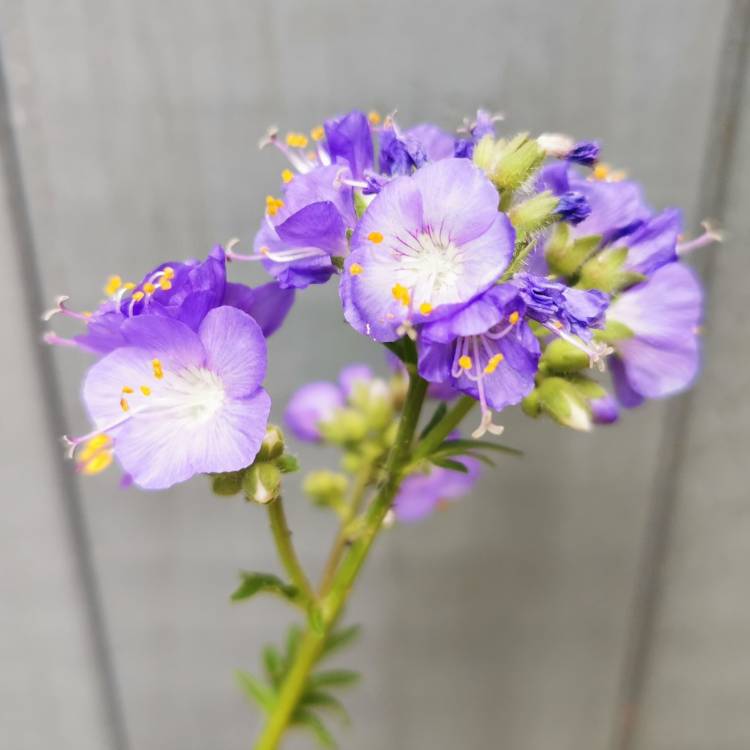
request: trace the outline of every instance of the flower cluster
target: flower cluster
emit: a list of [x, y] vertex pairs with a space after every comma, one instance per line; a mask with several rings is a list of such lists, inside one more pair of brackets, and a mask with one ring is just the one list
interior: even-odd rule
[[[85, 349], [98, 357], [86, 376], [82, 392], [94, 429], [67, 442], [81, 472], [97, 473], [117, 457], [127, 477], [144, 488], [163, 488], [197, 474], [238, 471], [252, 463], [265, 432], [271, 401], [262, 386], [266, 365], [265, 338], [279, 328], [293, 301], [295, 290], [336, 280], [345, 319], [356, 331], [399, 352], [404, 364], [446, 395], [466, 394], [480, 404], [481, 418], [473, 437], [502, 432], [492, 415], [518, 403], [532, 417], [545, 413], [568, 427], [585, 430], [617, 419], [621, 408], [677, 393], [689, 386], [697, 373], [702, 292], [695, 275], [680, 261], [683, 254], [716, 238], [712, 229], [692, 242], [680, 242], [681, 215], [673, 209], [657, 212], [646, 203], [639, 185], [599, 161], [599, 145], [558, 135], [497, 137], [496, 118], [482, 111], [454, 135], [428, 123], [404, 130], [390, 117], [353, 111], [304, 133], [269, 131], [262, 143], [279, 149], [288, 160], [277, 196], [266, 196], [264, 215], [250, 254], [216, 247], [205, 260], [161, 264], [136, 284], [112, 276], [106, 287], [107, 299], [92, 313], [73, 312], [62, 297], [51, 312], [78, 319], [85, 330], [70, 340], [48, 333], [47, 342]], [[340, 384], [312, 383], [296, 394], [285, 413], [291, 430], [302, 440], [352, 441], [354, 433], [390, 426], [396, 405], [391, 388], [358, 366], [342, 373]], [[274, 281], [254, 289], [226, 280], [226, 260], [259, 261]], [[430, 507], [431, 485], [445, 486], [444, 477], [414, 476], [414, 494]], [[408, 517], [407, 500], [399, 499], [395, 510]], [[613, 393], [599, 373], [611, 372]]]

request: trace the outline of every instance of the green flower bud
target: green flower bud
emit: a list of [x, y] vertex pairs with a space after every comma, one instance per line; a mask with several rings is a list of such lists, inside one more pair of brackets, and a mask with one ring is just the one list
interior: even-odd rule
[[543, 380], [538, 389], [538, 395], [542, 410], [563, 426], [582, 431], [590, 431], [592, 426], [591, 414], [586, 400], [572, 383], [562, 378], [553, 377]]
[[598, 330], [594, 330], [594, 336], [595, 340], [614, 345], [619, 341], [625, 340], [633, 337], [634, 333], [627, 325], [615, 320], [607, 320], [604, 329]]
[[545, 249], [545, 256], [551, 272], [568, 278], [574, 276], [583, 263], [587, 261], [600, 245], [601, 241], [601, 235], [593, 235], [573, 241], [570, 235], [570, 229], [568, 224], [562, 223], [557, 225]]
[[280, 471], [273, 463], [256, 463], [245, 471], [242, 486], [247, 501], [262, 504], [266, 504], [279, 498], [281, 487], [282, 476]]
[[367, 418], [360, 412], [351, 408], [337, 409], [335, 414], [330, 420], [323, 422], [319, 425], [320, 432], [326, 441], [336, 444], [342, 445], [361, 441], [366, 436], [368, 429]]
[[285, 445], [283, 432], [278, 426], [269, 424], [258, 454], [257, 455], [255, 461], [258, 462], [272, 461], [279, 457], [284, 453]]
[[509, 210], [509, 217], [517, 233], [516, 237], [517, 241], [523, 240], [526, 235], [544, 228], [555, 221], [557, 215], [555, 212], [560, 199], [549, 191], [546, 191], [516, 205]]
[[476, 165], [482, 169], [499, 190], [511, 192], [522, 186], [542, 164], [546, 155], [535, 139], [530, 139], [527, 133], [522, 133], [509, 140], [494, 141], [492, 137], [488, 135], [481, 139], [474, 151], [473, 160]]
[[344, 504], [349, 482], [345, 475], [327, 470], [320, 470], [308, 473], [303, 483], [303, 490], [311, 499], [314, 504], [324, 506], [339, 508]]
[[538, 388], [535, 388], [522, 400], [521, 405], [522, 410], [527, 416], [537, 418], [541, 413], [541, 403]]
[[627, 270], [623, 267], [626, 260], [628, 251], [626, 247], [616, 247], [607, 249], [598, 253], [584, 264], [581, 270], [581, 275], [578, 287], [585, 289], [598, 289], [607, 293], [612, 294], [645, 279], [642, 274]]
[[590, 359], [588, 354], [564, 339], [558, 338], [550, 342], [545, 349], [541, 362], [542, 366], [549, 370], [557, 372], [574, 372], [583, 369], [588, 368], [590, 364]]
[[242, 471], [228, 472], [217, 474], [211, 476], [212, 490], [216, 495], [223, 496], [232, 496], [238, 494], [242, 487], [242, 481], [244, 472]]

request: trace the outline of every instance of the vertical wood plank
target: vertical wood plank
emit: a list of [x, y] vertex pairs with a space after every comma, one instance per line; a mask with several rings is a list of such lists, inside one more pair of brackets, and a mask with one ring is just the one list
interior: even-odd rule
[[707, 252], [700, 262], [709, 283], [704, 372], [698, 388], [679, 405], [672, 416], [686, 438], [678, 450], [666, 445], [663, 453], [664, 467], [656, 486], [665, 517], [661, 552], [655, 554], [652, 565], [655, 582], [650, 609], [642, 625], [639, 674], [634, 675], [630, 731], [626, 731], [619, 746], [658, 750], [715, 747], [740, 750], [750, 744], [750, 724], [747, 719], [750, 666], [746, 645], [750, 627], [750, 613], [746, 601], [746, 573], [750, 555], [750, 511], [745, 460], [750, 442], [750, 415], [745, 394], [750, 381], [738, 353], [748, 349], [750, 337], [736, 321], [743, 320], [746, 294], [742, 281], [750, 270], [750, 262], [745, 247], [750, 228], [746, 209], [750, 188], [746, 165], [750, 162], [750, 2], [736, 0], [729, 15], [714, 113], [715, 135], [708, 149], [700, 198], [707, 215], [717, 217], [726, 228], [727, 244]]
[[[424, 117], [451, 127], [478, 105], [507, 111], [508, 129], [561, 130], [605, 140], [608, 158], [644, 180], [654, 203], [690, 205], [710, 120], [711, 92], [726, 3], [677, 0], [662, 2], [471, 0], [457, 14], [455, 2], [342, 2], [142, 2], [30, 0], [13, 6], [11, 93], [24, 121], [20, 141], [46, 295], [68, 291], [84, 307], [91, 305], [104, 278], [113, 270], [134, 278], [161, 256], [199, 256], [213, 243], [237, 234], [248, 241], [258, 223], [263, 196], [278, 182], [279, 158], [255, 152], [255, 140], [269, 122], [292, 128], [312, 126], [327, 114], [357, 106], [399, 110], [405, 124]], [[368, 625], [365, 640], [352, 659], [368, 676], [350, 700], [356, 722], [342, 744], [356, 748], [493, 746], [500, 741], [515, 749], [602, 747], [612, 722], [626, 630], [664, 411], [657, 404], [592, 439], [508, 415], [507, 438], [530, 454], [526, 462], [506, 462], [467, 503], [418, 527], [394, 530], [382, 539], [350, 614]], [[245, 749], [256, 723], [231, 682], [231, 668], [254, 665], [259, 643], [277, 639], [287, 616], [274, 603], [228, 608], [234, 568], [269, 568], [272, 555], [260, 510], [209, 498], [201, 481], [157, 495], [117, 490], [115, 477], [99, 477], [81, 487], [104, 594], [133, 747]], [[277, 414], [292, 389], [306, 379], [334, 376], [339, 366], [356, 357], [376, 361], [378, 355], [344, 325], [331, 287], [303, 293], [287, 328], [271, 340], [271, 387]], [[307, 509], [294, 482], [288, 496], [304, 559], [318, 565], [329, 523]], [[67, 394], [74, 394], [85, 363], [62, 351], [57, 359]], [[64, 405], [70, 425], [84, 425], [81, 410], [72, 399]], [[306, 467], [321, 463], [315, 451], [303, 450]], [[253, 278], [245, 268], [232, 268], [235, 278]]]
[[107, 648], [96, 581], [89, 554], [84, 521], [68, 467], [63, 467], [55, 432], [63, 426], [49, 354], [41, 348], [40, 299], [34, 251], [5, 80], [0, 46], [0, 265], [4, 281], [3, 291], [5, 306], [0, 324], [6, 359], [0, 373], [0, 390], [5, 396], [0, 431], [0, 482], [6, 507], [0, 533], [0, 548], [3, 554], [3, 573], [0, 577], [0, 633], [0, 661], [3, 665], [0, 683], [0, 722], [3, 738], [15, 748], [26, 750], [55, 746], [68, 746], [93, 750], [125, 750], [125, 741]]

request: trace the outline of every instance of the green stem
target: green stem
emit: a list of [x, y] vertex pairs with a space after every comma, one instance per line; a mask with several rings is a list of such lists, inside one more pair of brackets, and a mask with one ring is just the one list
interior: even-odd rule
[[255, 750], [276, 750], [293, 716], [313, 668], [326, 641], [327, 636], [339, 617], [353, 585], [382, 526], [382, 522], [399, 488], [403, 468], [408, 459], [427, 388], [427, 382], [412, 373], [395, 443], [389, 453], [384, 480], [375, 499], [365, 515], [362, 532], [352, 544], [332, 580], [330, 590], [322, 600], [323, 629], [319, 631], [308, 628], [303, 637], [294, 662], [280, 690], [276, 704], [255, 746]]
[[367, 487], [371, 479], [373, 471], [372, 463], [368, 462], [360, 471], [357, 476], [345, 517], [342, 520], [341, 525], [324, 570], [319, 590], [321, 596], [325, 595], [330, 588], [336, 571], [350, 539], [350, 533], [349, 524], [356, 516], [360, 509], [365, 498]]
[[298, 558], [291, 539], [292, 533], [288, 525], [281, 496], [267, 505], [271, 529], [281, 562], [287, 574], [295, 585], [308, 601], [314, 600], [314, 593], [301, 565]]
[[476, 400], [468, 396], [462, 396], [426, 436], [419, 443], [413, 453], [412, 461], [417, 461], [426, 458], [436, 449], [461, 422], [476, 404]]

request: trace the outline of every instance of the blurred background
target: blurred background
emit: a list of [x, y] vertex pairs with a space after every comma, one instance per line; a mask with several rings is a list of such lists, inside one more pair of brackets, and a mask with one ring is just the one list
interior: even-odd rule
[[[68, 293], [79, 310], [95, 304], [108, 274], [137, 277], [160, 260], [200, 256], [234, 235], [249, 243], [284, 165], [278, 154], [255, 147], [268, 124], [302, 131], [353, 107], [397, 112], [404, 126], [429, 118], [451, 130], [480, 106], [506, 114], [503, 130], [560, 131], [603, 141], [605, 160], [641, 179], [654, 206], [684, 206], [688, 233], [709, 215], [725, 228], [729, 239], [697, 262], [709, 287], [703, 377], [690, 395], [627, 414], [619, 425], [584, 436], [515, 413], [504, 415], [507, 442], [527, 452], [524, 460], [505, 459], [471, 498], [419, 525], [394, 529], [381, 538], [347, 616], [365, 624], [364, 637], [343, 659], [366, 676], [347, 698], [354, 726], [336, 732], [344, 749], [745, 750], [750, 746], [750, 534], [747, 279], [750, 269], [750, 91], [747, 86], [750, 3], [745, 0], [421, 0], [257, 2], [250, 0], [0, 0], [0, 246], [3, 282], [0, 481], [4, 509], [0, 530], [0, 747], [12, 750], [238, 750], [249, 747], [260, 720], [232, 681], [234, 668], [256, 669], [261, 644], [281, 641], [290, 613], [274, 600], [229, 606], [237, 569], [276, 569], [264, 513], [237, 500], [216, 499], [201, 479], [158, 495], [118, 489], [115, 471], [80, 482], [63, 459], [57, 436], [86, 426], [77, 391], [87, 358], [72, 351], [42, 351], [38, 315], [57, 294]], [[301, 293], [285, 329], [271, 339], [270, 385], [277, 420], [289, 394], [304, 380], [333, 377], [349, 360], [367, 360], [385, 372], [379, 351], [344, 325], [333, 285]], [[334, 530], [329, 519], [305, 505], [295, 476], [286, 500], [302, 556], [316, 570]], [[329, 464], [332, 456], [299, 446], [305, 469]], [[232, 266], [234, 280], [257, 281], [248, 268]], [[312, 740], [300, 736], [289, 747], [307, 748]]]

